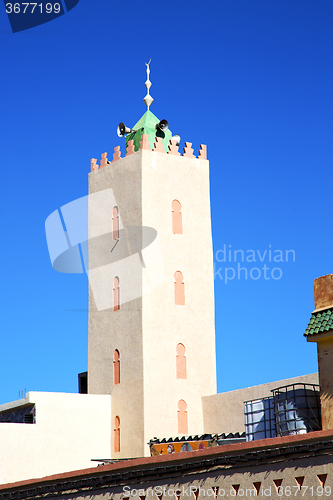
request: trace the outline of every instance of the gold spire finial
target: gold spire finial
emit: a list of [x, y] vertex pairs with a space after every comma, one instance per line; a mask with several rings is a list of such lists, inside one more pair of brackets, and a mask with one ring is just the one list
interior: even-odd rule
[[149, 66], [151, 62], [151, 58], [149, 61], [149, 63], [145, 63], [146, 67], [147, 67], [146, 71], [147, 75], [147, 79], [145, 83], [145, 85], [147, 89], [147, 94], [143, 100], [143, 102], [146, 104], [148, 111], [150, 106], [153, 103], [154, 99], [150, 96], [149, 91], [150, 88], [152, 84], [151, 83], [149, 79], [150, 70]]

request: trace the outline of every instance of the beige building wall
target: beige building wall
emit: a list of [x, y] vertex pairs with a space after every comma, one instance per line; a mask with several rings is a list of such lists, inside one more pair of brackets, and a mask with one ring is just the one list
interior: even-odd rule
[[[112, 455], [114, 451], [114, 425], [116, 416], [120, 417], [120, 430], [121, 452], [115, 454], [116, 458], [141, 456], [144, 454], [143, 421], [143, 351], [142, 328], [142, 266], [140, 262], [133, 267], [130, 259], [133, 255], [129, 234], [124, 232], [124, 227], [142, 227], [141, 170], [136, 154], [115, 162], [89, 174], [89, 275], [88, 370], [88, 394], [112, 394], [112, 412], [110, 420]], [[112, 238], [112, 207], [118, 206], [120, 218], [120, 239], [112, 253], [111, 251], [115, 242]], [[112, 300], [113, 280], [115, 276], [119, 276], [120, 288], [120, 310], [113, 311]], [[120, 385], [113, 385], [113, 355], [115, 348], [120, 352]], [[133, 287], [140, 290], [139, 296], [132, 301], [124, 302], [124, 289]], [[102, 298], [109, 295], [110, 302], [105, 309], [97, 309]], [[93, 195], [105, 191], [100, 201], [95, 202]], [[96, 259], [96, 268], [91, 269], [93, 259]], [[104, 262], [103, 258], [103, 248], [108, 255]], [[124, 245], [127, 252], [124, 258]], [[101, 274], [94, 275], [95, 270]]]
[[91, 459], [99, 459], [110, 458], [110, 425], [111, 403], [110, 396], [103, 396], [80, 394], [29, 392], [24, 399], [0, 406], [0, 412], [9, 409], [28, 404], [35, 404], [36, 418], [36, 424], [6, 423], [0, 423], [0, 484], [28, 479], [85, 468], [96, 467], [96, 463]]
[[228, 433], [245, 432], [244, 402], [247, 401], [268, 397], [272, 395], [271, 390], [287, 385], [296, 383], [313, 384], [319, 384], [318, 373], [306, 375], [263, 384], [251, 387], [218, 394], [210, 396], [204, 396], [202, 399], [204, 423], [204, 433]]
[[[214, 320], [214, 284], [209, 182], [209, 161], [182, 157], [147, 151], [143, 151], [143, 189], [142, 193], [143, 225], [151, 226], [157, 229], [162, 249], [165, 274], [164, 282], [151, 293], [143, 296], [144, 366], [145, 419], [145, 442], [155, 437], [161, 438], [179, 435], [177, 419], [178, 401], [183, 398], [187, 404], [188, 424], [188, 434], [199, 434], [203, 432], [203, 424], [201, 396], [216, 393], [215, 329]], [[178, 343], [185, 344], [186, 350], [187, 379], [176, 379], [176, 347]], [[179, 270], [183, 273], [185, 289], [185, 306], [175, 305], [174, 290], [174, 273]], [[182, 214], [183, 234], [173, 234], [171, 204], [175, 198], [182, 204]]]
[[[120, 240], [110, 258], [110, 263], [104, 265], [96, 282], [90, 288], [88, 368], [88, 393], [112, 394], [112, 427], [116, 416], [120, 418], [121, 451], [112, 456], [120, 457], [150, 456], [148, 441], [156, 436], [160, 438], [178, 435], [178, 400], [183, 399], [187, 403], [188, 434], [203, 433], [202, 395], [216, 393], [215, 331], [214, 324], [214, 286], [209, 187], [209, 161], [142, 150], [90, 173], [90, 195], [111, 188], [124, 230], [120, 235]], [[96, 307], [95, 290], [101, 285], [106, 295], [112, 288], [113, 276], [120, 276], [120, 310], [114, 312], [111, 308], [100, 310]], [[145, 247], [141, 256], [137, 254], [138, 245], [131, 242], [131, 226], [149, 227], [157, 230], [157, 239], [146, 247], [145, 230], [138, 236], [140, 248]], [[91, 203], [89, 214], [89, 259], [99, 252], [98, 243], [91, 239], [103, 209], [96, 210]], [[182, 342], [186, 348], [187, 379], [176, 379], [176, 345]], [[174, 290], [174, 274], [177, 270], [183, 272], [185, 287], [185, 306], [175, 305]], [[173, 234], [171, 204], [175, 198], [182, 204], [183, 234]], [[116, 348], [120, 353], [120, 385], [113, 385], [113, 353]], [[124, 303], [123, 299], [127, 286], [133, 288], [133, 281], [142, 291], [141, 296]], [[122, 233], [127, 239], [128, 253], [125, 266], [121, 247]], [[144, 261], [144, 265], [131, 267], [135, 257]], [[104, 215], [109, 221], [111, 233], [111, 211]]]

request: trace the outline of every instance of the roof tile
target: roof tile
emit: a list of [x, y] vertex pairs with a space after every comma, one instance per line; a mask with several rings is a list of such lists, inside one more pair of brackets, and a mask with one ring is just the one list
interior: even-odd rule
[[323, 311], [317, 312], [312, 313], [308, 326], [305, 331], [304, 336], [314, 335], [326, 332], [326, 331], [333, 330], [333, 307]]

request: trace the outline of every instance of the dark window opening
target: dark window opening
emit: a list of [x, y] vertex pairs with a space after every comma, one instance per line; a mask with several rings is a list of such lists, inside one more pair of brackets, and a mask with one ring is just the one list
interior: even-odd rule
[[34, 422], [34, 417], [33, 413], [28, 413], [24, 415], [24, 423], [29, 424], [33, 424]]
[[79, 374], [78, 375], [78, 392], [81, 394], [87, 394], [87, 384], [88, 372], [84, 372]]

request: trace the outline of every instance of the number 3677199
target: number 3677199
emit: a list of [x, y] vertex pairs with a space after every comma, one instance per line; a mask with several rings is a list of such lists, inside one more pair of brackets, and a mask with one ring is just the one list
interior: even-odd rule
[[56, 14], [60, 13], [61, 8], [60, 3], [47, 3], [46, 5], [35, 3], [26, 3], [24, 2], [20, 3], [6, 3], [6, 11], [8, 14], [15, 13], [31, 14], [36, 13], [44, 13], [42, 12], [50, 13], [54, 12]]

